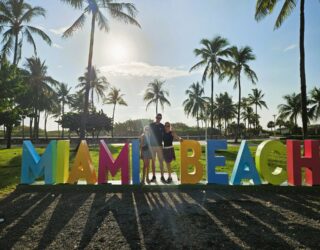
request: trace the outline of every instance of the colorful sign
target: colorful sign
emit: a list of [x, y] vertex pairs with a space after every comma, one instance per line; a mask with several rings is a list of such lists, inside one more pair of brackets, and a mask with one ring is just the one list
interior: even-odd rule
[[[255, 185], [265, 184], [280, 185], [287, 181], [288, 185], [300, 186], [304, 175], [306, 185], [320, 185], [320, 141], [314, 140], [305, 140], [302, 148], [300, 141], [288, 140], [285, 146], [279, 141], [268, 140], [261, 143], [258, 147], [254, 159], [245, 140], [241, 143], [230, 179], [227, 173], [217, 171], [216, 167], [224, 167], [226, 163], [225, 157], [219, 155], [218, 151], [227, 150], [227, 140], [208, 140], [206, 148], [206, 167], [199, 161], [202, 156], [201, 146], [199, 142], [191, 140], [184, 140], [180, 146], [181, 165], [180, 174], [181, 184], [195, 184], [203, 182], [204, 168], [207, 167], [207, 184], [243, 185], [243, 180], [249, 181]], [[121, 184], [140, 184], [140, 163], [139, 140], [133, 140], [131, 144], [131, 161], [132, 183], [130, 177], [130, 143], [124, 145], [118, 156], [114, 159], [106, 143], [102, 140], [100, 141], [98, 179], [90, 155], [89, 149], [86, 141], [81, 141], [72, 166], [69, 171], [69, 154], [70, 142], [67, 140], [55, 141], [50, 142], [43, 155], [40, 157], [30, 141], [23, 141], [21, 184], [32, 184], [39, 178], [44, 178], [44, 184], [59, 184], [64, 183], [77, 184], [79, 180], [85, 180], [87, 184], [103, 184], [108, 182], [108, 175], [114, 176], [121, 171]], [[287, 157], [287, 168], [278, 165], [280, 157]], [[273, 159], [269, 158], [271, 154], [279, 156]]]

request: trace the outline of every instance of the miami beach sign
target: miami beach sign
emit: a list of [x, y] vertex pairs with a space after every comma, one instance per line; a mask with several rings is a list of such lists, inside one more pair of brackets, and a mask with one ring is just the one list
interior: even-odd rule
[[[238, 153], [230, 179], [226, 173], [216, 171], [216, 167], [221, 166], [225, 166], [226, 160], [224, 156], [217, 156], [217, 151], [223, 150], [227, 150], [227, 140], [208, 140], [206, 147], [206, 166], [200, 162], [201, 152], [201, 146], [199, 142], [191, 140], [184, 140], [180, 146], [181, 161], [180, 178], [181, 184], [196, 184], [201, 182], [203, 178], [204, 168], [206, 167], [207, 179], [207, 184], [237, 185], [241, 185], [243, 180], [252, 180], [253, 185], [259, 185], [263, 183], [269, 183], [275, 185], [279, 185], [287, 181], [288, 185], [298, 186], [302, 185], [303, 169], [304, 169], [305, 184], [311, 186], [316, 185], [320, 185], [320, 141], [316, 140], [305, 140], [301, 148], [301, 141], [293, 140], [287, 140], [286, 146], [279, 141], [270, 140], [262, 142], [258, 147], [256, 152], [255, 159], [251, 155], [248, 145], [246, 141], [242, 141]], [[23, 146], [21, 180], [21, 184], [32, 184], [39, 178], [44, 178], [45, 184], [61, 184], [66, 183], [75, 184], [79, 180], [86, 180], [86, 184], [103, 184], [108, 183], [108, 175], [114, 176], [121, 170], [121, 182], [123, 185], [140, 184], [140, 167], [139, 140], [133, 140], [131, 143], [131, 159], [129, 158], [130, 154], [129, 142], [123, 146], [118, 156], [114, 159], [105, 141], [101, 140], [99, 147], [99, 158], [98, 175], [96, 172], [91, 159], [88, 146], [85, 140], [81, 142], [70, 170], [69, 169], [69, 154], [70, 142], [67, 140], [53, 140], [49, 144], [41, 158], [38, 154], [30, 141], [24, 141]], [[277, 166], [270, 166], [269, 161], [270, 153], [287, 156], [287, 164], [286, 168], [281, 168]], [[191, 174], [188, 170], [189, 165], [193, 167], [194, 170]], [[132, 173], [132, 179], [129, 177]]]

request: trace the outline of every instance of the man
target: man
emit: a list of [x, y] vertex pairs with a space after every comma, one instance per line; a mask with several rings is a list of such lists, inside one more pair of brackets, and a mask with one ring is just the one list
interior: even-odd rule
[[163, 170], [163, 156], [162, 145], [164, 130], [164, 126], [161, 122], [162, 116], [159, 112], [156, 116], [156, 118], [155, 122], [151, 123], [150, 126], [151, 132], [150, 143], [152, 150], [152, 168], [153, 176], [151, 180], [151, 181], [155, 182], [156, 181], [155, 170], [155, 165], [156, 157], [157, 157], [159, 162], [161, 175], [161, 182], [165, 182]]

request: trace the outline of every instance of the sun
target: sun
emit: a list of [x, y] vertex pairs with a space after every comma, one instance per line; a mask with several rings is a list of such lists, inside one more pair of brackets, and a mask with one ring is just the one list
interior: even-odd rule
[[113, 44], [113, 45], [110, 49], [111, 56], [114, 61], [120, 62], [124, 61], [128, 59], [128, 55], [129, 55], [127, 46], [126, 46], [123, 44], [118, 42], [118, 43]]

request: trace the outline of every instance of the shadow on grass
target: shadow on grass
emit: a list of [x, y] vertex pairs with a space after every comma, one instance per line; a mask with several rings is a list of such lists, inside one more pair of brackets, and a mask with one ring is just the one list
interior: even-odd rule
[[27, 186], [21, 187], [0, 202], [0, 206], [6, 221], [0, 225], [0, 249], [21, 248], [35, 248], [39, 249], [52, 248], [90, 248], [109, 248], [152, 249], [156, 246], [160, 248], [186, 249], [193, 248], [201, 249], [212, 248], [282, 248], [317, 248], [320, 243], [320, 226], [318, 222], [320, 218], [320, 203], [319, 194], [320, 188], [263, 186], [259, 187], [200, 186], [158, 187], [145, 187], [129, 186], [125, 187], [109, 186], [84, 186], [63, 185], [59, 186], [31, 187]]

